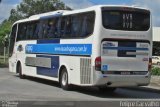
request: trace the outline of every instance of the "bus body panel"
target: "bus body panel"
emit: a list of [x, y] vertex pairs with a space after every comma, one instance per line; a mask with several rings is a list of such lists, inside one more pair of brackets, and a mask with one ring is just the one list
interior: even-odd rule
[[[129, 31], [117, 30], [107, 29], [102, 25], [100, 25], [99, 36], [94, 38], [94, 41], [98, 42], [95, 46], [93, 51], [94, 51], [96, 55], [95, 56], [93, 60], [94, 60], [94, 62], [97, 57], [101, 58], [101, 70], [95, 70], [95, 66], [93, 67], [94, 69], [94, 75], [93, 84], [98, 86], [102, 86], [101, 85], [110, 87], [137, 86], [148, 85], [150, 81], [150, 72], [148, 68], [150, 62], [149, 61], [152, 55], [152, 27], [148, 28], [150, 29], [146, 31]], [[122, 55], [125, 53], [121, 53], [117, 51], [122, 50], [126, 50], [128, 49], [129, 50], [128, 55], [130, 55], [131, 56]], [[101, 24], [102, 23], [102, 19], [100, 16], [98, 20]], [[124, 43], [122, 42], [128, 42], [128, 45]], [[131, 44], [136, 45], [134, 46], [130, 46]], [[101, 10], [99, 10], [99, 13], [101, 13]], [[129, 44], [130, 41], [134, 41], [130, 43]]]
[[[107, 62], [108, 64], [108, 70], [112, 70], [129, 71], [148, 71], [148, 66], [149, 58], [151, 58], [150, 51], [150, 50], [152, 46], [150, 43], [148, 35], [148, 33], [138, 34], [140, 33], [130, 33], [130, 34], [125, 32], [121, 34], [116, 33], [113, 31], [114, 34], [119, 35], [125, 35], [125, 37], [117, 38], [110, 36], [113, 34], [108, 32], [107, 33], [108, 36], [107, 37], [105, 31], [101, 31], [104, 32], [101, 34], [102, 38], [102, 40], [105, 39], [106, 39], [106, 40], [101, 43], [101, 53], [102, 59], [102, 65], [107, 66]], [[138, 36], [144, 35], [142, 36], [146, 38], [138, 37], [134, 38], [134, 40], [133, 45], [135, 45], [136, 46], [132, 47], [125, 46], [126, 44], [120, 41], [124, 39], [125, 41], [123, 42], [127, 42], [130, 46], [132, 43], [133, 42], [129, 40], [133, 40], [133, 38], [132, 37], [128, 37], [126, 41], [125, 38], [126, 35], [131, 35], [134, 34]], [[123, 47], [125, 51], [126, 49], [126, 53], [121, 53], [120, 54], [121, 48], [123, 51]], [[114, 39], [112, 40], [114, 41], [110, 41], [109, 37], [110, 38]], [[123, 45], [119, 46], [118, 47], [118, 42], [120, 45], [120, 43]], [[132, 52], [132, 49], [133, 49], [134, 52]], [[128, 55], [127, 57], [127, 53], [128, 51]], [[119, 51], [119, 56], [118, 54]], [[119, 48], [120, 50], [118, 50]], [[129, 50], [127, 50], [128, 48]], [[129, 51], [130, 49], [131, 51]], [[135, 49], [136, 51], [134, 51]], [[130, 56], [129, 54], [130, 52]], [[108, 38], [108, 41], [107, 39]], [[146, 41], [148, 42], [145, 42]], [[108, 49], [105, 49], [106, 48]], [[128, 57], [129, 56], [131, 57]]]
[[121, 87], [136, 86], [144, 86], [149, 84], [150, 82], [150, 78], [151, 76], [149, 72], [148, 74], [144, 76], [145, 75], [140, 76], [134, 75], [133, 76], [129, 75], [101, 75], [103, 74], [97, 71], [95, 75], [95, 79], [94, 84], [95, 86], [99, 86], [114, 87]]
[[[30, 41], [20, 41], [16, 43], [15, 50], [16, 48], [15, 52], [17, 57], [16, 57], [15, 70], [17, 65], [16, 65], [19, 60], [21, 64], [23, 69], [22, 71], [23, 75], [24, 75], [41, 78], [57, 81], [60, 75], [59, 74], [60, 70], [59, 72], [61, 66], [65, 66], [68, 72], [69, 78], [69, 82], [70, 84], [81, 85], [80, 78], [81, 80], [80, 73], [80, 60], [83, 59], [90, 59], [91, 61], [91, 57], [89, 56], [81, 56], [64, 55], [60, 55], [44, 54], [38, 53], [40, 54], [30, 54], [26, 53], [26, 51], [27, 45], [31, 44], [34, 45], [38, 44], [37, 40], [34, 40]], [[59, 63], [58, 69], [57, 71], [57, 75], [55, 77], [49, 74], [46, 73], [48, 72], [52, 72], [54, 65], [50, 68], [48, 69], [46, 68], [38, 69], [42, 67], [40, 67], [32, 65], [27, 65], [26, 60], [28, 57], [31, 58], [44, 58], [49, 57], [47, 58], [52, 58], [53, 63], [55, 59], [53, 58], [58, 57], [59, 57], [59, 60], [54, 63]], [[91, 36], [84, 41], [83, 39], [73, 39], [74, 42], [70, 43], [70, 40], [60, 40], [61, 43], [58, 44], [64, 43], [62, 44], [81, 44], [83, 40], [83, 44], [89, 44], [92, 40], [93, 37]], [[18, 51], [18, 47], [22, 47], [23, 48], [22, 51]], [[48, 40], [44, 40], [47, 42], [42, 44], [42, 45], [45, 44], [46, 46]], [[49, 45], [55, 44], [53, 43], [49, 43]], [[42, 74], [41, 72], [47, 72]], [[16, 70], [13, 71], [16, 72]], [[92, 82], [88, 83], [91, 84], [91, 83]], [[90, 42], [88, 42], [89, 40]], [[92, 81], [91, 79], [90, 81]], [[86, 43], [85, 42], [86, 40]], [[90, 65], [91, 67], [91, 64]], [[47, 71], [44, 71], [45, 70]]]

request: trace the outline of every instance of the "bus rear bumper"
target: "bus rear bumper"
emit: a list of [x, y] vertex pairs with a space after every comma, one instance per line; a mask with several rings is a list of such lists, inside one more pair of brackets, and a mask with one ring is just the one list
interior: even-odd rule
[[115, 87], [122, 87], [137, 86], [145, 86], [149, 84], [150, 83], [150, 79], [151, 77], [149, 72], [147, 75], [104, 75], [102, 74], [97, 77], [96, 81], [94, 81], [94, 85], [96, 86], [100, 86]]

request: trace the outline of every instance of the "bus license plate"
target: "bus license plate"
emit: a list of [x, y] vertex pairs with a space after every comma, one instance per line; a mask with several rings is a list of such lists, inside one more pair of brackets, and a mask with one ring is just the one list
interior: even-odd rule
[[130, 72], [121, 72], [121, 75], [130, 75]]

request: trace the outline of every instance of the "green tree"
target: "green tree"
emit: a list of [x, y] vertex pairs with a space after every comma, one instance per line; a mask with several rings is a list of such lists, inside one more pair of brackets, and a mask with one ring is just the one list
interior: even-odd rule
[[11, 18], [15, 17], [13, 18], [16, 19], [15, 16], [17, 16], [17, 19], [21, 18], [25, 18], [30, 16], [33, 15], [47, 12], [51, 11], [60, 10], [65, 10], [63, 9], [71, 10], [71, 8], [70, 8], [64, 4], [64, 3], [59, 0], [23, 0], [23, 2], [18, 5], [16, 10], [13, 10], [12, 8], [11, 17]]
[[13, 24], [15, 21], [25, 18], [20, 14], [22, 13], [19, 12], [15, 9], [11, 9], [10, 13], [9, 22], [10, 20]]
[[[11, 29], [12, 22], [7, 20], [4, 20], [0, 26], [0, 41], [2, 42], [3, 37], [7, 36], [6, 35], [10, 33], [10, 29]], [[1, 44], [1, 43], [0, 42], [0, 44]]]
[[18, 5], [16, 9], [12, 9], [10, 12], [10, 14], [9, 21], [14, 22], [21, 19], [26, 18], [32, 15], [43, 13], [51, 11], [60, 10], [71, 10], [71, 8], [70, 8], [64, 4], [64, 3], [59, 0], [23, 0], [23, 2], [22, 2]]

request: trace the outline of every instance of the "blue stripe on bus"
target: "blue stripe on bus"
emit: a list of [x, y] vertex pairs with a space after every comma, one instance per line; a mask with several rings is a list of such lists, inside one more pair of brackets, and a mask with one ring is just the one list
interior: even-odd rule
[[45, 43], [49, 44], [54, 43], [58, 43], [59, 44], [60, 43], [60, 39], [50, 39], [48, 40], [37, 40], [37, 44], [47, 44]]
[[26, 53], [31, 54], [52, 54], [67, 55], [91, 55], [92, 53], [92, 45], [90, 44], [47, 44], [49, 43], [45, 44], [46, 43], [42, 44], [30, 44], [26, 45]]
[[135, 50], [144, 51], [148, 51], [150, 49], [146, 48], [142, 48], [130, 47], [103, 47], [103, 49], [116, 50], [133, 50], [137, 51]]

